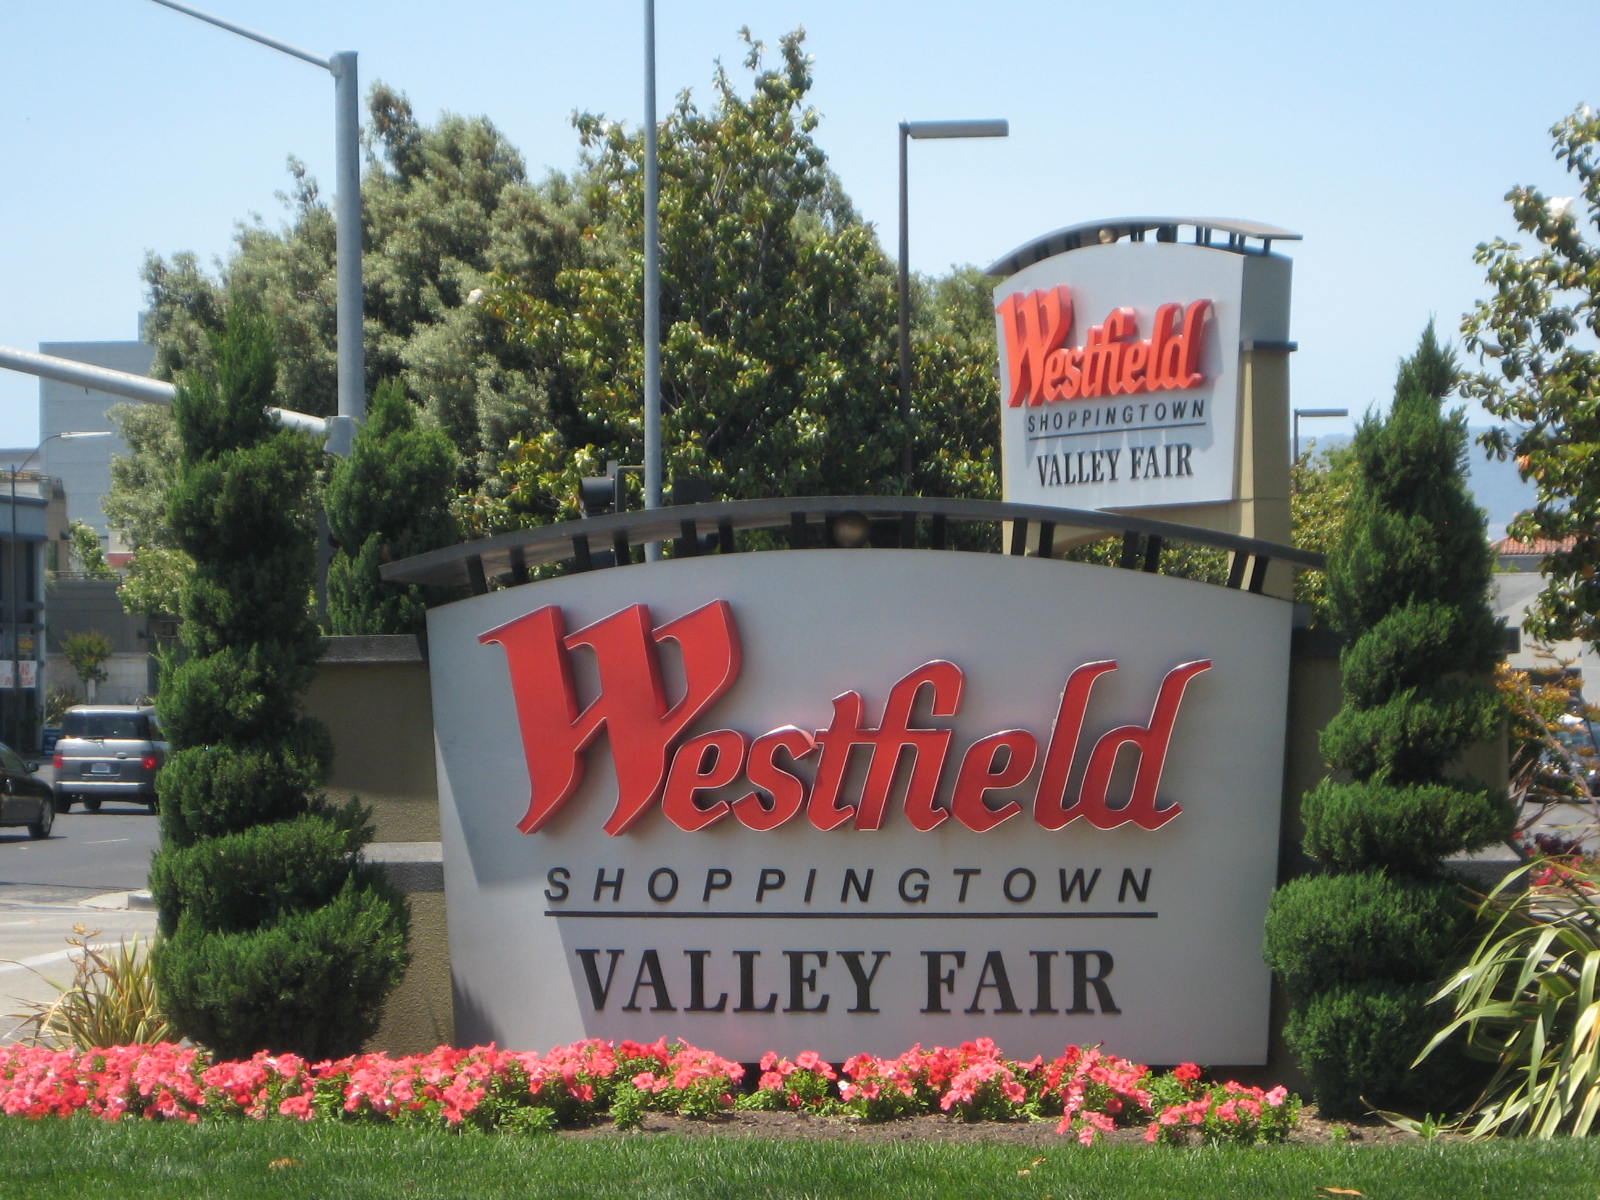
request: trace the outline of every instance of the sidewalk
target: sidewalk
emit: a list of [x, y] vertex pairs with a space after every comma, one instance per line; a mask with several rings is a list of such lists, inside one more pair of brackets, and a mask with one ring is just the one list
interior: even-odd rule
[[119, 940], [137, 938], [146, 944], [156, 929], [156, 914], [145, 893], [115, 892], [74, 903], [20, 905], [0, 909], [0, 1042], [14, 1041], [28, 1004], [52, 1001], [58, 993], [49, 980], [65, 984], [73, 977], [73, 964], [68, 957], [77, 952], [68, 943], [67, 938], [92, 935], [92, 944], [115, 946]]

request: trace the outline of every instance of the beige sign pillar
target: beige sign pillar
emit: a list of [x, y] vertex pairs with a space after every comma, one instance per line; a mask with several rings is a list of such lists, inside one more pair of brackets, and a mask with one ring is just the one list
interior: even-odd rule
[[[1135, 218], [1085, 223], [1036, 239], [993, 264], [999, 355], [1004, 497], [1007, 501], [1131, 513], [1283, 544], [1291, 542], [1289, 499], [1289, 313], [1291, 262], [1271, 247], [1300, 235], [1260, 223], [1194, 218]], [[1266, 583], [1269, 594], [1288, 595], [1293, 582], [1289, 568], [1275, 565]], [[1062, 528], [1051, 551], [1058, 553], [1073, 541], [1073, 531]]]

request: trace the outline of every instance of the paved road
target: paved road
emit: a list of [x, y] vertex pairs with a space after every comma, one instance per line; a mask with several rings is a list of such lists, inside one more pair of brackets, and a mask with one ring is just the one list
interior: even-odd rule
[[108, 804], [94, 815], [76, 807], [70, 813], [56, 815], [51, 837], [36, 842], [21, 828], [0, 828], [0, 893], [15, 887], [60, 887], [92, 889], [91, 893], [140, 889], [145, 887], [150, 859], [159, 841], [159, 818], [133, 805]]
[[90, 944], [112, 944], [135, 935], [146, 941], [155, 930], [155, 913], [148, 908], [127, 907], [126, 894], [145, 887], [149, 861], [159, 839], [159, 821], [139, 806], [108, 804], [97, 814], [75, 811], [57, 815], [51, 838], [33, 842], [23, 830], [0, 829], [0, 1042], [14, 1039], [27, 1004], [52, 1000], [57, 993], [50, 981], [66, 983], [72, 975], [70, 936], [95, 935]]

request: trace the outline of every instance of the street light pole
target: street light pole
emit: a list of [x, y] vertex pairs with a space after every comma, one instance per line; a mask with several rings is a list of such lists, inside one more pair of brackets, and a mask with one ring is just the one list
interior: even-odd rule
[[[644, 0], [644, 212], [643, 365], [644, 481], [644, 509], [651, 510], [661, 507], [663, 497], [663, 453], [661, 432], [660, 345], [660, 266], [658, 140], [656, 109], [655, 17], [653, 0]], [[647, 561], [655, 561], [660, 555], [660, 543], [650, 542], [645, 547]]]
[[1299, 423], [1301, 418], [1343, 418], [1349, 416], [1349, 410], [1345, 408], [1297, 408], [1293, 410], [1292, 431], [1292, 450], [1291, 465], [1298, 462], [1300, 441], [1299, 432]]
[[914, 439], [911, 427], [912, 366], [910, 338], [910, 314], [907, 155], [908, 139], [942, 139], [1009, 136], [1008, 120], [1000, 119], [972, 120], [901, 122], [899, 126], [899, 175], [898, 318], [899, 410], [905, 432], [901, 460], [904, 489], [909, 492], [914, 463]]
[[359, 132], [359, 91], [356, 52], [347, 51], [325, 58], [173, 0], [152, 0], [155, 3], [213, 25], [326, 70], [335, 80], [335, 177], [336, 265], [337, 417], [329, 421], [327, 450], [337, 455], [347, 456], [354, 433], [365, 417]]
[[18, 744], [21, 731], [21, 650], [20, 643], [21, 621], [21, 602], [20, 579], [21, 574], [17, 519], [17, 477], [50, 441], [113, 436], [110, 431], [66, 431], [47, 436], [19, 463], [12, 465], [10, 472], [10, 522], [7, 650], [10, 656], [12, 674], [6, 725], [6, 741], [15, 751], [22, 752]]

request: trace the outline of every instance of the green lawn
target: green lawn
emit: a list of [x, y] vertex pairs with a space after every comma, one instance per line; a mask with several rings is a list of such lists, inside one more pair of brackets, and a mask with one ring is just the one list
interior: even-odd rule
[[106, 1197], [116, 1200], [251, 1200], [542, 1197], [606, 1198], [833, 1197], [1071, 1200], [1215, 1198], [1219, 1200], [1314, 1200], [1348, 1188], [1372, 1200], [1543, 1200], [1600, 1195], [1600, 1139], [1474, 1144], [1432, 1142], [1386, 1147], [1341, 1146], [1178, 1149], [1127, 1145], [1083, 1148], [1067, 1141], [1045, 1153], [1011, 1147], [919, 1143], [865, 1144], [639, 1135], [577, 1140], [548, 1136], [459, 1135], [382, 1127], [215, 1122], [198, 1126], [127, 1122], [0, 1119], [0, 1196], [7, 1200], [60, 1200]]

